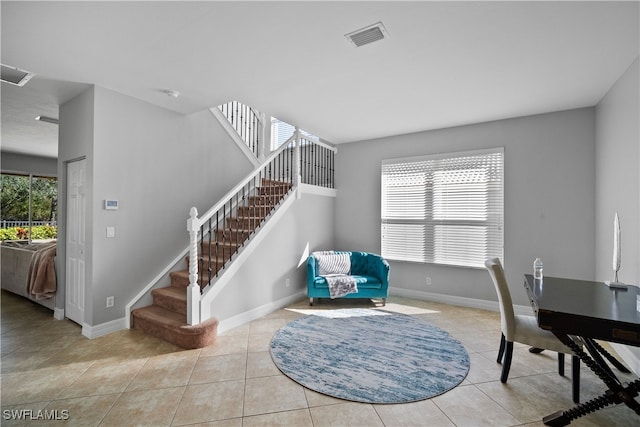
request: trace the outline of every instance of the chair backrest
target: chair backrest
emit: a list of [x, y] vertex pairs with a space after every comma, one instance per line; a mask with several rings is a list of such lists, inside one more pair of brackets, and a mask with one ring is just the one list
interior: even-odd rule
[[515, 319], [512, 300], [502, 265], [498, 258], [490, 258], [485, 261], [485, 265], [493, 281], [498, 297], [501, 316], [501, 329], [507, 341], [513, 341], [515, 333]]

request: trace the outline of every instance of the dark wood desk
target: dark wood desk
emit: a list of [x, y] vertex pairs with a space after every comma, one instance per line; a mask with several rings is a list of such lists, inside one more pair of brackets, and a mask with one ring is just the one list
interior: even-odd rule
[[[640, 346], [640, 313], [636, 309], [636, 299], [640, 289], [633, 286], [619, 290], [612, 288], [601, 282], [597, 282], [550, 277], [545, 276], [542, 280], [535, 280], [532, 276], [526, 273], [524, 283], [540, 327], [552, 332], [564, 343], [604, 382], [608, 389], [603, 395], [568, 410], [560, 411], [543, 418], [544, 424], [552, 426], [565, 426], [575, 419], [614, 403], [618, 404], [623, 403], [640, 415], [640, 404], [634, 399], [640, 392], [640, 378], [628, 384], [622, 384], [607, 364], [606, 359], [621, 371], [629, 372], [625, 367], [603, 349], [595, 340], [602, 340], [636, 346]], [[576, 337], [583, 343], [588, 353], [572, 337]]]

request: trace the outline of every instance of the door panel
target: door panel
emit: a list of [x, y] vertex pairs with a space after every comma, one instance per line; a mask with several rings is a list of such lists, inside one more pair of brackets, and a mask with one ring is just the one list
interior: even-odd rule
[[77, 323], [82, 324], [84, 319], [85, 285], [85, 236], [86, 206], [85, 183], [86, 161], [85, 159], [68, 163], [67, 168], [67, 192], [66, 267], [66, 295], [65, 316]]

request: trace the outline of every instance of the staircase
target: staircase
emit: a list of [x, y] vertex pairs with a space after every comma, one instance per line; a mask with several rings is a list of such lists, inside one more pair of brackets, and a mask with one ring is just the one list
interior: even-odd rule
[[[198, 280], [201, 290], [208, 286], [211, 280], [219, 275], [239, 250], [282, 200], [292, 189], [292, 183], [262, 178], [254, 193], [242, 200], [234, 207], [235, 214], [222, 219], [221, 224], [213, 224], [203, 233], [198, 254]], [[213, 318], [194, 325], [187, 324], [187, 288], [189, 284], [189, 271], [187, 269], [170, 273], [170, 287], [152, 289], [153, 305], [136, 309], [131, 312], [133, 327], [187, 349], [199, 348], [211, 345], [216, 341], [218, 320]]]

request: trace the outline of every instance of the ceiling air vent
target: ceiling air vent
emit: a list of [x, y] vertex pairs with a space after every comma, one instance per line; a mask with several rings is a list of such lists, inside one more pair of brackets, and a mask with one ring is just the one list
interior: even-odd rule
[[383, 22], [379, 22], [361, 29], [355, 31], [345, 35], [356, 47], [358, 47], [378, 41], [383, 39], [389, 35], [382, 23]]
[[1, 70], [0, 81], [8, 83], [18, 86], [24, 86], [35, 74], [18, 68], [1, 64]]

